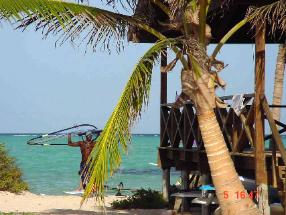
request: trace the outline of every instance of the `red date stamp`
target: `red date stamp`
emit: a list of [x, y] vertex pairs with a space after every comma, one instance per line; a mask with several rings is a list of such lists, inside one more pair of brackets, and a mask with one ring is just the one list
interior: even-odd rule
[[[250, 191], [249, 193], [244, 191], [238, 191], [234, 193], [236, 199], [242, 199], [249, 198], [253, 200], [257, 200], [259, 197], [259, 192], [257, 191]], [[223, 194], [224, 199], [228, 199], [230, 196], [228, 195], [230, 195], [228, 191], [224, 191]]]

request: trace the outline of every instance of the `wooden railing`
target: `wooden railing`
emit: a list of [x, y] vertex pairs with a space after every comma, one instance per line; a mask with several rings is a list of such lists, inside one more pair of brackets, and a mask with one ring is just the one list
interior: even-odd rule
[[[192, 104], [189, 102], [184, 105], [181, 109], [176, 109], [172, 108], [172, 104], [165, 104], [161, 105], [161, 140], [160, 147], [167, 147], [200, 150], [204, 149], [198, 124], [197, 116]], [[238, 117], [230, 106], [225, 109], [223, 108], [216, 108], [215, 111], [217, 118], [222, 130], [226, 143], [231, 151], [238, 152], [248, 147], [249, 148], [253, 147], [254, 143], [253, 136], [254, 130], [253, 126], [254, 122], [253, 113], [253, 104], [246, 105], [245, 111]], [[253, 98], [253, 94], [246, 94], [244, 103], [252, 102]], [[224, 101], [232, 99], [232, 96], [225, 96], [220, 98]]]
[[186, 149], [190, 149], [194, 147], [194, 143], [196, 143], [198, 149], [200, 149], [202, 143], [200, 134], [198, 126], [198, 122], [192, 104], [188, 103], [181, 109], [176, 109], [172, 108], [172, 104], [161, 105], [161, 132], [161, 140], [160, 147], [169, 147], [178, 148], [180, 143], [182, 143], [182, 148]]
[[[161, 140], [160, 147], [167, 147], [189, 149], [195, 149], [199, 150], [203, 149], [203, 145], [197, 119], [195, 110], [192, 104], [188, 102], [180, 109], [176, 109], [172, 108], [172, 103], [161, 105]], [[215, 112], [227, 145], [232, 152], [240, 152], [255, 147], [254, 136], [254, 107], [253, 100], [254, 94], [244, 94], [244, 101], [246, 108], [238, 117], [230, 106], [226, 108], [216, 108]], [[275, 120], [271, 120], [272, 115], [270, 109], [272, 107], [286, 108], [286, 105], [268, 105], [266, 98], [263, 96], [263, 109], [265, 116], [265, 118], [269, 123], [272, 132], [273, 133], [265, 136], [265, 140], [274, 139], [286, 132], [286, 124]], [[233, 96], [225, 96], [220, 98], [225, 102], [232, 99]], [[277, 130], [277, 126], [279, 126], [280, 130]], [[283, 149], [280, 147], [279, 151]], [[276, 130], [273, 130], [275, 126]]]

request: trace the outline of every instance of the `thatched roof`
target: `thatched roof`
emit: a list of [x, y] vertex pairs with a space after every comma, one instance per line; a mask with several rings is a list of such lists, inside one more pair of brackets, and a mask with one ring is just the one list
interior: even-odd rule
[[[275, 0], [217, 0], [213, 0], [209, 12], [207, 21], [210, 26], [212, 30], [212, 43], [218, 43], [223, 36], [237, 23], [243, 19], [249, 6], [261, 6], [269, 4], [275, 2]], [[135, 12], [136, 15], [140, 14], [144, 14], [144, 17], [147, 16], [149, 25], [158, 30], [165, 35], [169, 37], [174, 37], [179, 35], [181, 33], [174, 31], [165, 31], [164, 27], [158, 23], [158, 19], [161, 22], [167, 22], [168, 18], [160, 9], [149, 0], [138, 0], [138, 3]], [[254, 43], [254, 33], [251, 29], [250, 24], [247, 24], [228, 41], [228, 43]], [[150, 34], [142, 30], [132, 27], [129, 30], [129, 40], [134, 42], [149, 43], [155, 42], [156, 38]], [[286, 38], [284, 34], [281, 38], [279, 33], [274, 37], [267, 34], [266, 43], [284, 43]], [[224, 3], [228, 1], [228, 4]]]

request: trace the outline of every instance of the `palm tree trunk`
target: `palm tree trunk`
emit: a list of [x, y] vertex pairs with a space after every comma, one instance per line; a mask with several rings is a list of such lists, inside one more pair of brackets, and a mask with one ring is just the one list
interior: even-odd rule
[[[190, 70], [186, 70], [182, 72], [182, 92], [192, 99], [195, 108], [202, 137], [206, 151], [210, 168], [212, 178], [221, 209], [223, 215], [260, 215], [260, 212], [244, 188], [235, 169], [234, 164], [231, 158], [215, 114], [213, 110], [216, 106], [216, 102], [214, 84], [212, 84], [212, 79], [210, 74], [202, 70], [202, 75], [195, 79], [194, 71]], [[177, 98], [176, 104], [180, 103]]]
[[244, 188], [235, 169], [234, 164], [231, 158], [223, 136], [218, 123], [215, 115], [213, 111], [204, 112], [198, 114], [198, 119], [201, 132], [203, 140], [207, 155], [212, 177], [213, 182], [216, 189], [216, 193], [218, 198], [223, 215], [259, 215], [260, 213], [256, 206], [248, 195], [246, 190]]
[[[283, 94], [283, 90], [284, 74], [285, 67], [286, 53], [286, 44], [280, 44], [278, 53], [276, 66], [275, 77], [274, 87], [273, 98], [273, 105], [281, 105], [282, 98]], [[279, 108], [273, 108], [272, 110], [273, 118], [276, 120], [280, 120], [280, 115], [281, 109]]]

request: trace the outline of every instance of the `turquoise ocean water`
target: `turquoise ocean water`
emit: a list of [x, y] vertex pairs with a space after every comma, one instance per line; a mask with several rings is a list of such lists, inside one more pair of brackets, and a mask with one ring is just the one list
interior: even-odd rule
[[[11, 135], [0, 134], [0, 143], [4, 143], [9, 152], [9, 154], [16, 158], [17, 163], [23, 173], [23, 179], [29, 183], [31, 192], [39, 194], [44, 194], [63, 195], [65, 191], [75, 190], [79, 183], [78, 169], [81, 157], [79, 148], [75, 147], [61, 146], [31, 146], [26, 144], [26, 141], [34, 137], [31, 135]], [[150, 188], [158, 190], [161, 190], [162, 182], [160, 168], [149, 163], [157, 163], [157, 148], [159, 145], [159, 135], [133, 135], [131, 143], [129, 146], [128, 156], [124, 154], [122, 164], [117, 172], [107, 183], [107, 186], [114, 187], [121, 182], [123, 182], [125, 188], [137, 189], [138, 188]], [[178, 179], [179, 175], [174, 172], [172, 179], [173, 184]], [[61, 141], [66, 143], [66, 138]]]
[[[64, 195], [64, 191], [69, 191], [74, 190], [78, 187], [79, 181], [78, 171], [81, 157], [79, 148], [75, 147], [61, 146], [31, 146], [26, 144], [27, 140], [32, 139], [35, 135], [0, 134], [0, 143], [4, 143], [9, 152], [9, 154], [15, 158], [18, 165], [22, 170], [24, 180], [28, 182], [31, 192], [39, 194], [60, 195]], [[133, 135], [129, 147], [128, 154], [123, 156], [122, 164], [115, 175], [106, 183], [110, 187], [115, 187], [122, 181], [125, 188], [137, 189], [143, 187], [161, 190], [162, 182], [162, 178], [160, 168], [149, 163], [157, 163], [157, 148], [159, 145], [159, 135]], [[172, 185], [179, 179], [179, 172], [172, 171], [171, 178]], [[64, 138], [58, 143], [66, 143], [68, 139]], [[270, 141], [265, 141], [266, 149]], [[286, 137], [284, 136], [283, 141], [286, 146]]]

